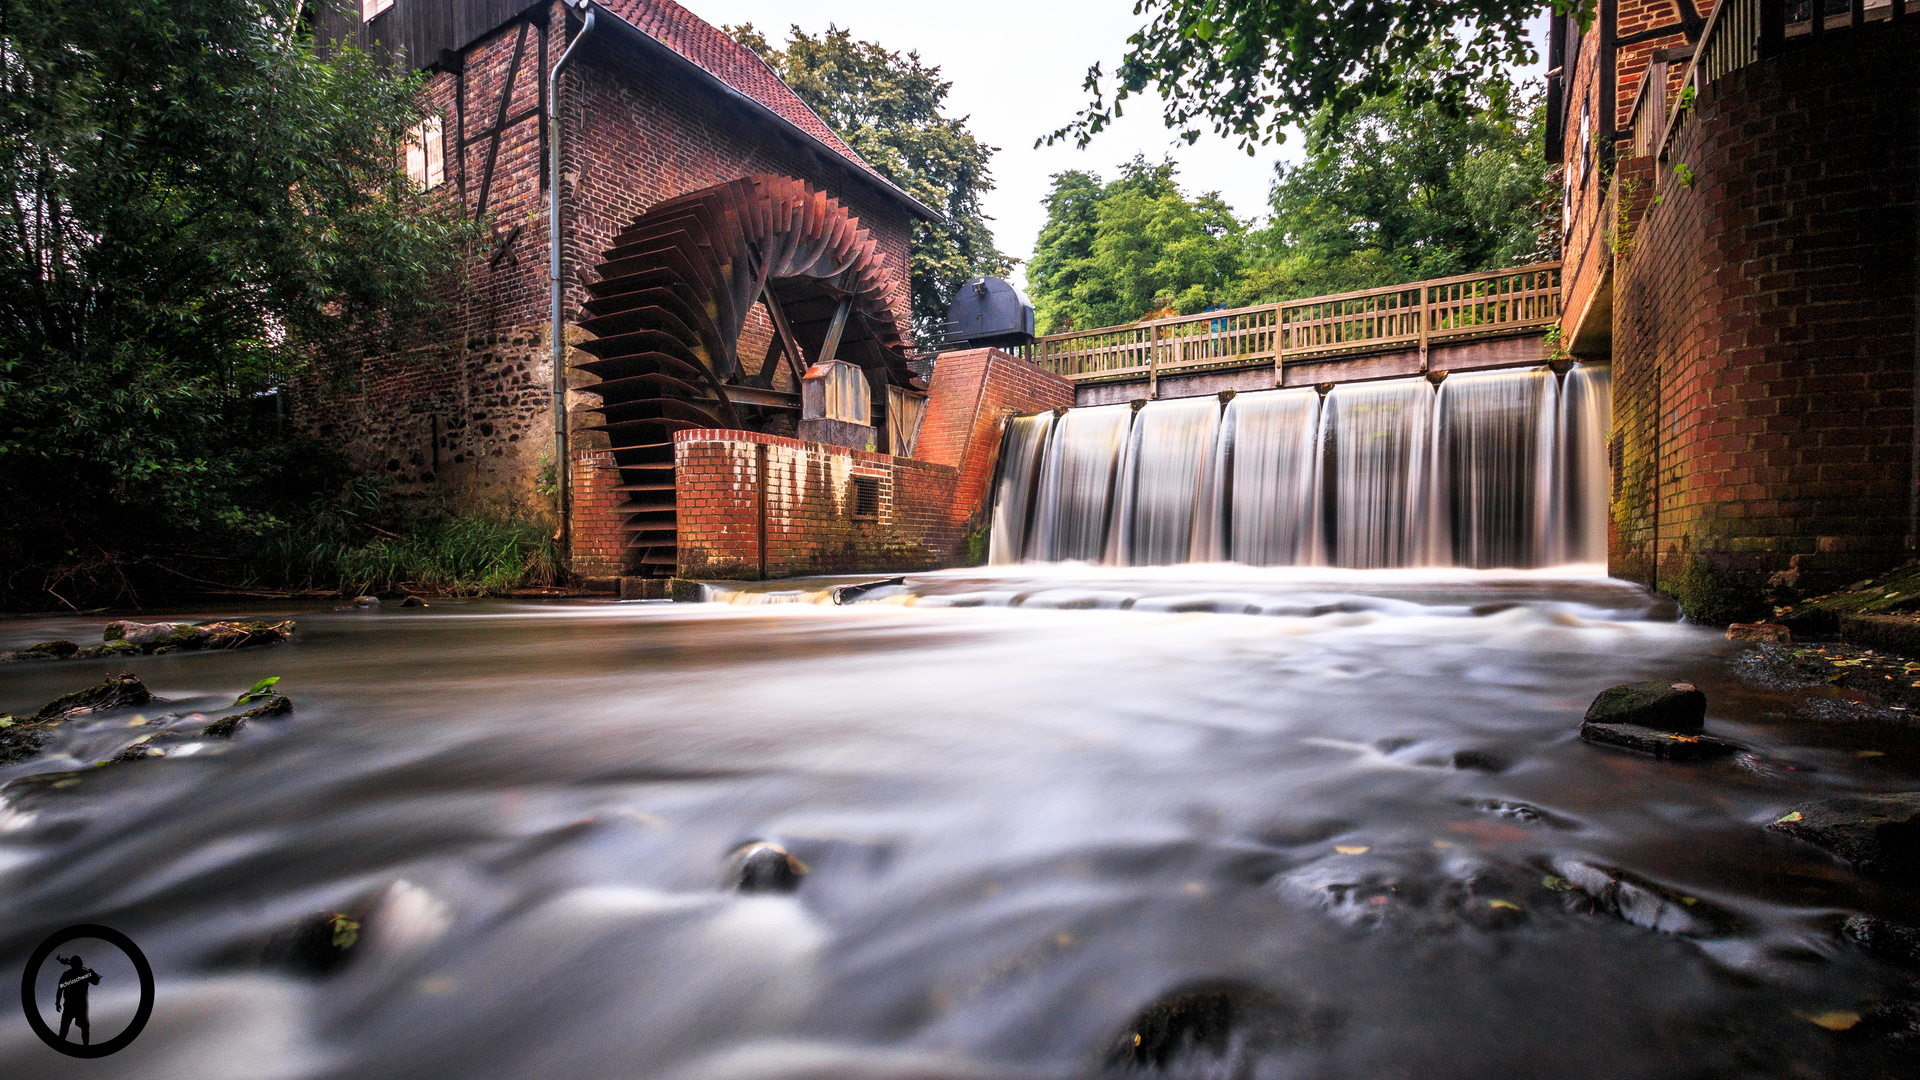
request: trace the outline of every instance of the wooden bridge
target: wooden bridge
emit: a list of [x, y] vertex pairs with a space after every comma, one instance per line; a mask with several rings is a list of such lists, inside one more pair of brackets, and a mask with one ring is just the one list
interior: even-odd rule
[[1544, 362], [1549, 356], [1545, 333], [1560, 317], [1560, 264], [1554, 262], [1270, 304], [1046, 336], [1021, 351], [1027, 358], [1075, 383], [1082, 405], [1138, 397], [1143, 383], [1149, 397], [1193, 396], [1232, 387], [1242, 390], [1380, 378], [1442, 370], [1472, 369]]

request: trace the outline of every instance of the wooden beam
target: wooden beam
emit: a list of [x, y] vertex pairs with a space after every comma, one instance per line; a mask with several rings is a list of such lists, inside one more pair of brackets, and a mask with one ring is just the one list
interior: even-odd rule
[[852, 297], [848, 296], [840, 300], [821, 347], [818, 363], [826, 363], [834, 360], [851, 311]]
[[790, 366], [796, 386], [801, 382], [807, 365], [805, 355], [793, 333], [778, 299], [771, 290], [766, 290], [762, 297], [778, 335], [784, 346], [783, 352]]
[[474, 214], [476, 220], [484, 216], [490, 192], [492, 178], [502, 138], [507, 127], [508, 111], [523, 57], [530, 27], [528, 23], [522, 21], [516, 43], [515, 49], [501, 95], [494, 123]]

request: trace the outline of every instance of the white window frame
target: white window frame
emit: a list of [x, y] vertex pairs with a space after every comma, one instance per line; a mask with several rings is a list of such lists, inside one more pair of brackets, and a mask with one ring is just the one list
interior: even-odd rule
[[405, 165], [408, 176], [417, 187], [427, 190], [440, 186], [446, 180], [445, 163], [444, 118], [436, 113], [411, 130], [405, 149]]
[[362, 14], [363, 23], [372, 21], [375, 17], [391, 8], [396, 0], [361, 0]]

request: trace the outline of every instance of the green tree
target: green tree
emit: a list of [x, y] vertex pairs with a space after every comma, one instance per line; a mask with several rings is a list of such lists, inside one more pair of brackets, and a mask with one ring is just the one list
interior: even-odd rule
[[1112, 181], [1103, 183], [1097, 175], [1073, 170], [1055, 175], [1046, 204], [1049, 215], [1037, 241], [1028, 279], [1041, 332], [1127, 323], [1166, 309], [1188, 314], [1216, 306], [1233, 290], [1242, 265], [1245, 225], [1215, 192], [1189, 199], [1179, 187], [1173, 163], [1150, 164], [1138, 156]]
[[1297, 166], [1277, 166], [1268, 225], [1250, 234], [1246, 269], [1235, 301], [1250, 303], [1305, 297], [1523, 264], [1555, 257], [1554, 191], [1543, 155], [1544, 94], [1517, 89], [1499, 74], [1473, 87], [1459, 112], [1445, 108], [1431, 97], [1399, 92], [1368, 100], [1343, 117], [1324, 107], [1306, 127], [1306, 156]]
[[414, 189], [399, 169], [406, 133], [424, 114], [419, 84], [378, 59], [345, 48], [322, 60], [302, 27], [296, 0], [0, 0], [0, 128], [0, 496], [8, 505], [0, 555], [15, 570], [8, 591], [46, 589], [80, 563], [115, 564], [134, 550], [163, 550], [186, 533], [260, 531], [273, 483], [296, 483], [304, 464], [269, 445], [272, 424], [256, 422], [260, 393], [367, 347], [391, 347], [429, 315], [473, 228]]
[[[1165, 123], [1193, 142], [1204, 128], [1239, 139], [1250, 154], [1257, 143], [1282, 140], [1284, 128], [1326, 109], [1338, 117], [1365, 102], [1403, 88], [1453, 109], [1471, 95], [1472, 88], [1507, 67], [1534, 63], [1538, 56], [1527, 35], [1527, 23], [1542, 8], [1542, 0], [1380, 0], [1359, 4], [1327, 0], [1136, 0], [1134, 11], [1150, 21], [1128, 39], [1128, 50], [1110, 79], [1094, 64], [1083, 83], [1093, 101], [1071, 122], [1045, 138], [1047, 142], [1070, 138], [1082, 146], [1121, 114], [1125, 102], [1153, 87], [1161, 100]], [[1584, 25], [1597, 9], [1597, 0], [1549, 0], [1554, 11], [1576, 13]]]
[[952, 83], [940, 78], [940, 68], [923, 64], [917, 53], [898, 54], [872, 42], [855, 40], [849, 30], [833, 27], [816, 37], [792, 25], [785, 48], [774, 48], [751, 23], [726, 28], [736, 39], [755, 51], [842, 140], [889, 180], [926, 205], [943, 212], [946, 221], [916, 221], [911, 238], [911, 297], [915, 335], [925, 344], [939, 341], [949, 305], [957, 290], [973, 277], [1006, 274], [1013, 262], [996, 248], [980, 198], [993, 187], [988, 161], [996, 149], [982, 144], [967, 130], [967, 118], [946, 116], [941, 112]]

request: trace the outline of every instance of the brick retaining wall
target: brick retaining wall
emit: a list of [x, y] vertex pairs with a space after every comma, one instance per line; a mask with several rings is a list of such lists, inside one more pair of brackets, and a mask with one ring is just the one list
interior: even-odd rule
[[[1669, 583], [1695, 555], [1717, 569], [1760, 575], [1791, 567], [1833, 580], [1900, 560], [1910, 546], [1916, 362], [1916, 191], [1920, 186], [1920, 103], [1911, 76], [1920, 65], [1920, 27], [1870, 27], [1737, 70], [1703, 91], [1653, 174], [1652, 203], [1633, 229], [1631, 254], [1617, 262], [1613, 325], [1614, 397], [1612, 570], [1635, 581]], [[1687, 164], [1695, 179], [1687, 185], [1675, 165]]]
[[[691, 429], [675, 434], [679, 576], [697, 579], [759, 579], [821, 573], [919, 571], [955, 564], [962, 534], [950, 511], [960, 470], [945, 465], [737, 430]], [[878, 490], [870, 518], [855, 517], [855, 478], [873, 481]]]

